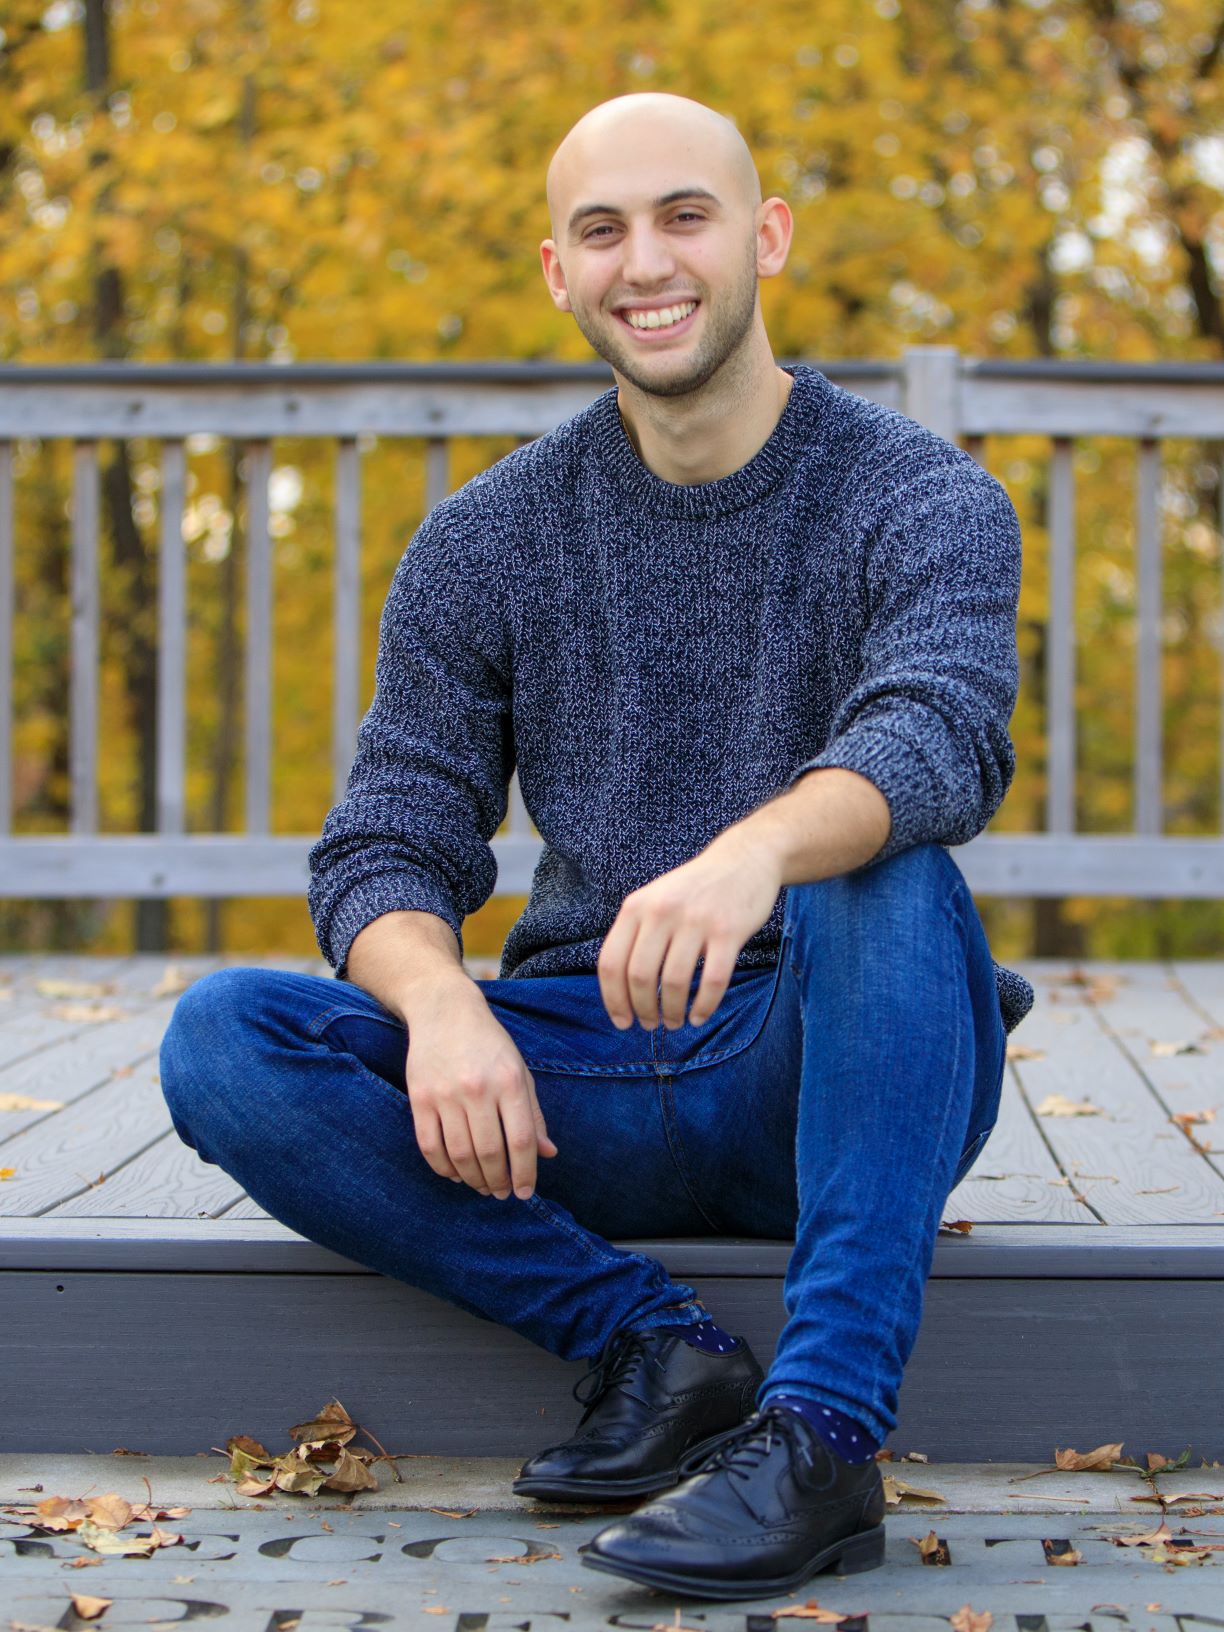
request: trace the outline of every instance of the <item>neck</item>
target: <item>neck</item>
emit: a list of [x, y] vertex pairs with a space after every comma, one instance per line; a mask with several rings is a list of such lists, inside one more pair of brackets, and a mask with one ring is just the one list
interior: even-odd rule
[[739, 470], [750, 461], [771, 436], [788, 401], [794, 380], [765, 353], [762, 363], [746, 381], [710, 381], [704, 389], [679, 397], [652, 395], [618, 378], [617, 403], [629, 440], [645, 467], [663, 480], [683, 486], [712, 482]]

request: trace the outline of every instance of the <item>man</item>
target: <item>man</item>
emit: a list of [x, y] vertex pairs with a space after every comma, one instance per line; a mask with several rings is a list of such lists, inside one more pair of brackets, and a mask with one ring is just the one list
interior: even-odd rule
[[[680, 1593], [742, 1599], [789, 1591], [819, 1569], [866, 1570], [883, 1562], [883, 1494], [875, 1453], [893, 1425], [944, 1200], [978, 1155], [997, 1117], [1007, 1035], [1033, 1002], [1028, 983], [994, 964], [969, 891], [947, 848], [981, 832], [1010, 786], [1021, 539], [1001, 486], [967, 455], [908, 419], [833, 386], [815, 367], [773, 363], [757, 289], [785, 265], [793, 219], [782, 198], [763, 198], [751, 155], [730, 121], [683, 97], [647, 94], [614, 98], [581, 118], [554, 153], [546, 181], [553, 236], [540, 246], [549, 294], [613, 368], [616, 384], [557, 430], [501, 460], [434, 507], [400, 560], [383, 614], [376, 683], [347, 788], [311, 852], [310, 906], [320, 946], [340, 980], [258, 969], [218, 970], [183, 994], [162, 1048], [162, 1082], [180, 1134], [299, 1233], [519, 1332], [561, 1357], [596, 1359], [577, 1432], [524, 1464], [516, 1493], [574, 1499], [653, 1497], [582, 1549], [589, 1566]], [[767, 1378], [749, 1350], [652, 1257], [613, 1249], [609, 1238], [705, 1233], [795, 1239], [783, 1288], [787, 1319]], [[495, 887], [492, 851], [513, 769], [544, 844], [527, 908], [508, 936], [498, 980], [472, 981], [462, 967], [462, 922]], [[302, 1169], [301, 1152], [323, 1149], [337, 1178], [326, 1195]]]

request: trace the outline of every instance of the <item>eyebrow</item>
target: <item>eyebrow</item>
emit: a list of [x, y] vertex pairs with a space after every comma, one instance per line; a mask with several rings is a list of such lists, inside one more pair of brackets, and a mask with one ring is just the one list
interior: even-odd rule
[[[684, 187], [661, 196], [652, 201], [652, 208], [659, 209], [683, 200], [702, 199], [719, 206], [720, 201], [712, 192], [700, 187]], [[571, 232], [583, 220], [592, 215], [610, 214], [617, 215], [622, 213], [616, 206], [598, 203], [581, 205], [574, 211], [569, 219], [568, 227]]]

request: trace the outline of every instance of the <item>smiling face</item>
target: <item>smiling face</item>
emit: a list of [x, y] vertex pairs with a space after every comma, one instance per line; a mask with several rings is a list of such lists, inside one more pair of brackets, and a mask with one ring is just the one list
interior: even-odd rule
[[[762, 271], [759, 228], [763, 209], [755, 165], [735, 127], [708, 108], [679, 97], [644, 92], [605, 103], [581, 119], [558, 149], [548, 172], [548, 194], [554, 237], [540, 245], [545, 274], [557, 308], [571, 313], [588, 343], [625, 380], [651, 396], [677, 396], [699, 389], [746, 346], [760, 318], [758, 279]], [[778, 270], [767, 256], [766, 273]]]

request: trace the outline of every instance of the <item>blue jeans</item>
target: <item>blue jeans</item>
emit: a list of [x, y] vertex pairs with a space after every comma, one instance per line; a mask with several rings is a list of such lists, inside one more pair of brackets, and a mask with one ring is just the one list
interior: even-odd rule
[[434, 1173], [418, 1149], [405, 1084], [406, 1026], [361, 987], [312, 974], [236, 966], [205, 974], [180, 996], [160, 1049], [161, 1084], [179, 1137], [236, 1178], [262, 1208], [304, 1237], [518, 1332], [563, 1359], [596, 1358], [614, 1330], [706, 1319], [694, 1287], [674, 1280], [654, 1257], [615, 1248], [609, 1240], [714, 1235], [794, 1240], [782, 1291], [787, 1318], [756, 1405], [784, 1389], [846, 1412], [883, 1440], [894, 1426], [902, 1373], [916, 1338], [945, 1198], [978, 1156], [998, 1115], [1006, 1041], [986, 936], [962, 873], [945, 848], [926, 843], [855, 873], [788, 887], [778, 964], [767, 971], [738, 971], [715, 1013], [701, 1026], [666, 1027], [616, 1029], [604, 1009], [596, 974], [482, 980], [477, 984], [529, 1067], [557, 1157], [539, 1159], [535, 1193], [498, 1199]]

